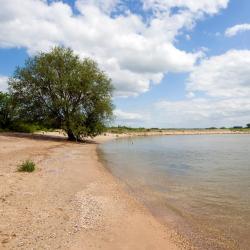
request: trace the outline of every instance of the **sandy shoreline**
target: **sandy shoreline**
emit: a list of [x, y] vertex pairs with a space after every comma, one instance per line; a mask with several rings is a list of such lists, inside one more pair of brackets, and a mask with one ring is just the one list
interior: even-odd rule
[[[179, 249], [175, 244], [174, 234], [155, 219], [145, 207], [125, 192], [122, 186], [100, 163], [96, 152], [97, 144], [93, 143], [84, 144], [67, 142], [62, 138], [51, 138], [44, 136], [28, 136], [8, 134], [0, 134], [0, 249]], [[38, 168], [34, 173], [22, 173], [16, 172], [17, 165], [25, 159], [31, 159], [37, 164]], [[97, 142], [102, 142], [110, 138], [106, 136], [97, 138]]]
[[[190, 131], [180, 132], [172, 131], [152, 133], [135, 133], [118, 135], [112, 134], [107, 134], [85, 144], [68, 142], [62, 134], [54, 133], [48, 133], [44, 135], [32, 135], [0, 133], [0, 249], [118, 249], [187, 249], [191, 248], [188, 244], [183, 242], [175, 233], [158, 222], [145, 207], [127, 193], [121, 183], [107, 171], [99, 161], [97, 153], [97, 145], [108, 140], [123, 137], [134, 136], [157, 135], [200, 134], [235, 134], [235, 132], [227, 131]], [[37, 165], [38, 169], [33, 173], [28, 174], [16, 172], [17, 165], [27, 159], [32, 159]]]

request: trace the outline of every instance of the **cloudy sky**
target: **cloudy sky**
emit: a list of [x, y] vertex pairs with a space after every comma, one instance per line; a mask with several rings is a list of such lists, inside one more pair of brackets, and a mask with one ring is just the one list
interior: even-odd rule
[[93, 57], [112, 79], [115, 87], [114, 100], [115, 106], [116, 124], [124, 124], [132, 126], [159, 127], [202, 127], [244, 125], [250, 121], [250, 0], [114, 0], [0, 0], [0, 90], [6, 91], [8, 76], [12, 75], [16, 65], [22, 66], [26, 58], [42, 51], [47, 51], [55, 45], [63, 45], [71, 48], [83, 58]]

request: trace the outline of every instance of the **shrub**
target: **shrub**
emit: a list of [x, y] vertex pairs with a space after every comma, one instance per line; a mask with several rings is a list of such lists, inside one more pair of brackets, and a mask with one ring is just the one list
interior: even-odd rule
[[37, 131], [42, 130], [42, 127], [36, 124], [31, 124], [23, 122], [16, 122], [16, 124], [15, 122], [11, 128], [12, 131], [18, 132], [29, 133], [33, 133]]
[[17, 109], [16, 104], [13, 99], [8, 93], [4, 93], [0, 91], [0, 129], [4, 131], [7, 130], [11, 129], [11, 127], [17, 118], [16, 109]]
[[22, 163], [22, 164], [18, 166], [18, 171], [21, 172], [33, 172], [35, 169], [35, 163], [33, 161], [27, 160], [26, 161]]

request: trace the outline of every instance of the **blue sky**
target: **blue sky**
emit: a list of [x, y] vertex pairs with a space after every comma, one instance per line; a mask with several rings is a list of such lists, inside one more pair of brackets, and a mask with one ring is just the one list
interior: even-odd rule
[[22, 66], [27, 58], [34, 55], [40, 51], [49, 51], [51, 47], [59, 44], [70, 47], [82, 57], [90, 56], [96, 60], [112, 79], [116, 90], [114, 94], [115, 112], [116, 117], [115, 124], [123, 124], [133, 126], [158, 127], [202, 127], [244, 125], [250, 122], [250, 37], [250, 2], [246, 0], [181, 0], [147, 0], [143, 1], [101, 0], [79, 0], [51, 1], [28, 0], [24, 2], [20, 0], [4, 0], [0, 10], [0, 90], [6, 90], [7, 77], [12, 75], [17, 65]]

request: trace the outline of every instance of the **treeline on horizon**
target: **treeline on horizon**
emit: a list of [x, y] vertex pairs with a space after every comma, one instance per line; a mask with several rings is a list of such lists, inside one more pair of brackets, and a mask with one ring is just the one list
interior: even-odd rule
[[250, 123], [245, 126], [247, 127], [240, 126], [226, 127], [222, 127], [216, 128], [218, 127], [199, 128], [161, 128], [153, 127], [149, 128], [141, 127], [133, 127], [125, 126], [121, 125], [108, 127], [106, 128], [106, 132], [115, 133], [120, 133], [139, 132], [162, 132], [172, 130], [180, 131], [191, 130], [217, 130], [215, 129], [224, 130], [250, 130]]

